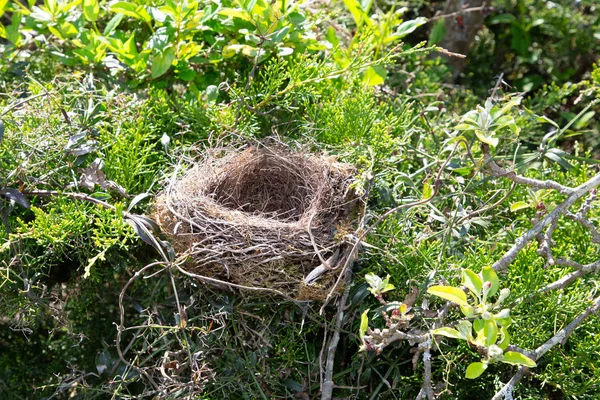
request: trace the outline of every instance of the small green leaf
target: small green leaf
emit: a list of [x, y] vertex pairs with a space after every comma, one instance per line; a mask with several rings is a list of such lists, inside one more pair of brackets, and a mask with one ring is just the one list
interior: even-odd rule
[[474, 315], [474, 310], [472, 306], [460, 306], [461, 311], [465, 317], [470, 318]]
[[369, 309], [368, 309], [363, 312], [361, 316], [361, 320], [359, 330], [359, 337], [362, 339], [365, 335], [367, 331], [369, 322], [368, 315]]
[[532, 368], [538, 365], [530, 358], [518, 352], [513, 352], [509, 351], [504, 354], [504, 358], [502, 361], [505, 363], [515, 365], [520, 365]]
[[496, 133], [495, 132], [491, 132], [491, 133], [486, 135], [483, 131], [479, 130], [475, 130], [475, 133], [478, 139], [482, 142], [488, 144], [493, 147], [497, 147], [498, 143], [499, 143], [499, 139], [492, 136]]
[[381, 66], [373, 66], [367, 68], [363, 76], [363, 82], [369, 86], [375, 86], [383, 84], [387, 76], [387, 72], [385, 68]]
[[395, 286], [393, 284], [387, 283], [385, 285], [381, 290], [380, 293], [384, 293], [395, 289]]
[[512, 204], [511, 204], [510, 208], [511, 212], [513, 212], [530, 207], [530, 204], [524, 201], [519, 201]]
[[176, 57], [174, 47], [171, 47], [154, 56], [152, 64], [151, 74], [152, 78], [156, 78], [166, 73], [170, 68], [172, 64]]
[[100, 9], [99, 5], [97, 0], [83, 0], [83, 13], [86, 20], [93, 22], [97, 20]]
[[467, 131], [476, 129], [476, 126], [473, 125], [468, 123], [462, 123], [457, 125], [452, 129], [456, 130], [461, 131]]
[[487, 364], [480, 362], [475, 362], [470, 364], [467, 368], [466, 373], [466, 378], [471, 379], [475, 379], [479, 377], [487, 368]]
[[492, 296], [499, 291], [499, 279], [494, 269], [490, 267], [484, 267], [481, 273], [482, 278], [484, 282], [489, 282], [493, 285], [492, 286], [488, 294], [488, 296]]
[[485, 345], [488, 346], [495, 344], [498, 338], [498, 327], [496, 323], [493, 319], [489, 319], [491, 320], [486, 320], [484, 326], [484, 330], [483, 330], [485, 337]]
[[462, 284], [470, 290], [477, 296], [479, 296], [481, 292], [483, 283], [480, 277], [474, 272], [468, 269], [464, 269], [462, 272]]
[[500, 329], [500, 333], [502, 338], [502, 340], [498, 345], [503, 351], [507, 348], [510, 342], [510, 335], [506, 327], [502, 326]]
[[437, 44], [441, 42], [444, 38], [446, 34], [445, 20], [442, 18], [436, 22], [431, 31], [429, 37], [428, 42], [428, 46], [432, 46]]
[[423, 199], [425, 200], [430, 199], [433, 195], [434, 191], [432, 186], [431, 185], [427, 180], [424, 184], [423, 189]]
[[104, 37], [105, 36], [110, 36], [110, 35], [116, 28], [124, 17], [124, 14], [120, 13], [117, 13], [107, 24], [103, 32]]
[[139, 19], [149, 23], [152, 19], [148, 12], [146, 10], [144, 6], [122, 1], [115, 3], [110, 6], [110, 12], [121, 13], [127, 16]]
[[457, 329], [461, 335], [465, 338], [470, 341], [473, 339], [472, 332], [472, 324], [471, 322], [467, 320], [462, 320], [464, 321], [459, 321], [456, 326]]
[[401, 39], [408, 35], [414, 31], [419, 27], [427, 23], [427, 18], [421, 17], [412, 20], [406, 21], [401, 24], [396, 31], [392, 36], [396, 39]]
[[456, 339], [467, 340], [467, 337], [465, 336], [457, 330], [448, 327], [445, 327], [441, 328], [435, 329], [430, 332], [434, 335], [436, 335], [443, 336]]
[[558, 124], [547, 117], [545, 116], [537, 116], [537, 121], [543, 123], [548, 123], [555, 127], [555, 128], [559, 129], [559, 125]]
[[461, 306], [468, 306], [467, 297], [465, 292], [459, 288], [448, 286], [443, 286], [439, 285], [437, 286], [431, 286], [427, 291], [428, 293], [439, 297], [452, 302]]

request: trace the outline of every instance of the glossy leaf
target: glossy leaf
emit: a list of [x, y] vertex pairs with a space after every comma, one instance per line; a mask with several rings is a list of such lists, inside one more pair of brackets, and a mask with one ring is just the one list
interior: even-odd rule
[[493, 268], [489, 267], [484, 267], [481, 273], [482, 278], [484, 282], [491, 282], [492, 285], [490, 290], [488, 294], [488, 296], [492, 296], [499, 291], [499, 279], [497, 274]]
[[509, 351], [504, 354], [504, 358], [502, 361], [509, 364], [516, 365], [520, 365], [532, 368], [538, 365], [530, 358], [521, 353], [517, 352], [513, 352]]
[[365, 70], [363, 77], [363, 82], [369, 86], [375, 86], [383, 84], [387, 75], [387, 72], [385, 68], [381, 66], [375, 66], [369, 67]]
[[430, 294], [434, 295], [462, 306], [468, 306], [467, 297], [465, 292], [459, 288], [448, 286], [443, 286], [440, 285], [436, 286], [432, 286], [426, 291]]
[[170, 68], [172, 64], [176, 57], [174, 47], [170, 47], [154, 57], [152, 65], [151, 74], [152, 78], [156, 78], [166, 73]]
[[86, 20], [93, 22], [97, 20], [99, 13], [100, 9], [99, 5], [98, 0], [83, 0], [83, 13]]
[[506, 350], [510, 342], [510, 335], [506, 327], [502, 326], [500, 329], [500, 334], [502, 339], [501, 341], [498, 345], [502, 350]]
[[477, 296], [479, 296], [481, 292], [483, 283], [480, 277], [474, 272], [468, 269], [464, 269], [462, 272], [462, 284], [468, 288], [472, 292]]
[[524, 201], [519, 201], [512, 204], [511, 204], [510, 208], [511, 212], [514, 212], [523, 209], [529, 208], [530, 206], [530, 204]]
[[397, 29], [393, 36], [398, 39], [401, 39], [413, 32], [419, 27], [427, 23], [427, 18], [420, 17], [413, 20], [406, 21], [401, 24]]
[[475, 379], [479, 377], [487, 368], [487, 364], [480, 362], [472, 362], [467, 368], [466, 372], [465, 377], [469, 379]]
[[496, 323], [493, 319], [489, 319], [491, 320], [486, 320], [484, 326], [484, 330], [483, 330], [485, 337], [485, 345], [488, 346], [495, 344], [498, 338], [498, 327]]
[[467, 340], [467, 337], [462, 334], [462, 333], [455, 329], [447, 327], [442, 327], [444, 328], [440, 328], [432, 330], [431, 333], [434, 335], [444, 336], [447, 337], [457, 339]]
[[369, 308], [362, 313], [359, 331], [359, 337], [362, 339], [365, 335], [367, 331], [368, 327], [368, 323], [369, 321], [368, 316]]

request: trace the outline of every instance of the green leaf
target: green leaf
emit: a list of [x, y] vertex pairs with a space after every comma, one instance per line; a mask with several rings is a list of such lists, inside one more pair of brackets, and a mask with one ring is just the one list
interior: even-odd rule
[[500, 333], [502, 338], [502, 340], [498, 345], [502, 350], [506, 350], [510, 342], [510, 335], [506, 327], [502, 326], [500, 329]]
[[375, 86], [383, 84], [387, 76], [387, 72], [385, 68], [381, 66], [373, 66], [367, 68], [364, 73], [363, 78], [363, 82], [369, 86]]
[[459, 321], [456, 325], [456, 328], [463, 337], [470, 341], [474, 337], [472, 336], [473, 328], [472, 324], [470, 321], [466, 320], [461, 320], [463, 321]]
[[488, 293], [490, 297], [497, 293], [499, 289], [499, 280], [498, 276], [493, 268], [489, 267], [484, 267], [481, 273], [482, 278], [484, 282], [489, 282], [493, 285]]
[[474, 310], [472, 306], [460, 306], [461, 311], [465, 317], [470, 318], [474, 315]]
[[468, 306], [467, 297], [465, 292], [459, 288], [448, 286], [444, 286], [438, 285], [436, 286], [431, 286], [427, 291], [428, 293], [439, 297], [452, 302], [461, 306]]
[[595, 111], [588, 111], [588, 112], [582, 115], [579, 119], [574, 125], [574, 129], [583, 129], [594, 115], [595, 115]]
[[457, 125], [452, 129], [456, 130], [461, 131], [467, 131], [476, 129], [476, 126], [466, 123], [462, 123]]
[[359, 330], [359, 337], [362, 339], [365, 335], [367, 331], [368, 327], [368, 321], [369, 323], [368, 315], [369, 309], [368, 309], [363, 312], [361, 316], [361, 320]]
[[342, 0], [348, 10], [352, 15], [354, 19], [356, 26], [360, 28], [363, 23], [367, 23], [368, 25], [373, 24], [371, 20], [368, 16], [362, 9], [361, 4], [356, 0]]
[[438, 20], [433, 27], [429, 36], [428, 42], [428, 46], [432, 46], [437, 44], [441, 42], [444, 38], [446, 33], [445, 20], [443, 19]]
[[512, 14], [506, 13], [505, 14], [501, 14], [494, 17], [490, 19], [490, 23], [492, 24], [507, 23], [511, 23], [515, 21], [516, 21], [516, 17]]
[[145, 22], [150, 22], [152, 19], [148, 12], [146, 10], [144, 6], [122, 1], [113, 4], [109, 7], [111, 12], [120, 13], [124, 14], [124, 15], [142, 20]]
[[520, 365], [532, 368], [538, 365], [530, 358], [518, 352], [513, 352], [509, 351], [504, 354], [504, 359], [501, 361], [508, 364], [516, 365]]
[[522, 100], [522, 96], [515, 96], [502, 107], [498, 116], [506, 114], [509, 111], [516, 106], [520, 105]]
[[462, 284], [468, 288], [472, 292], [477, 296], [479, 296], [481, 292], [483, 283], [480, 277], [474, 272], [468, 269], [464, 269], [462, 272]]
[[207, 100], [210, 102], [213, 102], [217, 100], [219, 92], [218, 87], [219, 86], [213, 85], [209, 85], [206, 89]]
[[488, 144], [493, 147], [497, 146], [499, 142], [499, 139], [492, 136], [496, 133], [495, 132], [491, 132], [491, 134], [487, 135], [482, 131], [480, 130], [475, 130], [475, 133], [478, 139], [482, 142]]
[[423, 199], [425, 200], [430, 199], [433, 195], [434, 191], [433, 188], [430, 183], [426, 181], [424, 184], [423, 189]]
[[431, 331], [431, 334], [436, 335], [443, 336], [456, 339], [467, 340], [467, 337], [463, 334], [459, 332], [459, 331], [452, 328], [446, 327], [441, 328], [435, 329]]
[[513, 212], [530, 207], [530, 204], [527, 202], [523, 201], [519, 201], [512, 204], [511, 203], [510, 210]]
[[174, 47], [171, 47], [154, 56], [152, 64], [151, 74], [152, 78], [156, 78], [166, 73], [170, 68], [172, 64], [176, 57]]
[[496, 323], [493, 319], [489, 319], [491, 320], [486, 320], [484, 326], [484, 330], [483, 330], [485, 337], [485, 345], [488, 346], [495, 344], [498, 338], [498, 327]]
[[467, 368], [466, 372], [465, 377], [469, 379], [475, 379], [479, 377], [487, 368], [487, 364], [480, 362], [472, 362]]
[[124, 17], [124, 14], [120, 13], [117, 13], [107, 24], [103, 32], [104, 37], [105, 36], [109, 36], [116, 28]]
[[[565, 170], [569, 170], [573, 168], [573, 166], [566, 160], [559, 155], [554, 152], [550, 151], [546, 151], [548, 152], [544, 153], [544, 157], [561, 165]], [[549, 149], [552, 150], [554, 149]]]
[[545, 116], [537, 116], [537, 121], [543, 123], [548, 123], [559, 129], [559, 125], [558, 124], [547, 117]]
[[427, 18], [421, 17], [412, 20], [406, 21], [401, 24], [397, 29], [393, 36], [397, 39], [401, 39], [408, 35], [414, 31], [419, 27], [427, 23]]
[[383, 280], [377, 275], [372, 273], [369, 273], [365, 275], [365, 279], [368, 284], [372, 289], [379, 288], [382, 284]]
[[97, 0], [83, 0], [83, 13], [86, 20], [93, 22], [97, 20], [99, 14], [100, 8]]

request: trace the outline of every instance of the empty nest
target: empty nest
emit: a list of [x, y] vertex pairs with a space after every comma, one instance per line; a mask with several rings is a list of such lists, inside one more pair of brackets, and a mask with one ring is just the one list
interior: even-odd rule
[[[298, 299], [323, 300], [339, 274], [339, 266], [345, 261], [340, 250], [345, 235], [353, 232], [360, 213], [360, 203], [351, 186], [355, 172], [352, 166], [338, 162], [333, 158], [298, 152], [279, 146], [275, 147], [250, 147], [240, 151], [228, 149], [211, 151], [179, 178], [173, 180], [157, 199], [154, 211], [155, 218], [172, 243], [176, 251], [189, 255], [190, 262], [186, 268], [194, 273], [227, 280], [240, 285], [276, 289]], [[327, 260], [326, 272], [313, 283], [315, 267], [323, 269], [322, 260]], [[311, 273], [310, 285], [304, 280]]]

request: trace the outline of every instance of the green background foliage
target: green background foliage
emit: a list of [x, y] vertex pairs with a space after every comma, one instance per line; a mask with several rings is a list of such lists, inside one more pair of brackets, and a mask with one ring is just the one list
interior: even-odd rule
[[[428, 19], [444, 7], [440, 1], [338, 1], [331, 4], [285, 1], [159, 1], [107, 2], [92, 0], [0, 1], [0, 187], [26, 191], [59, 191], [57, 196], [29, 196], [30, 209], [0, 197], [0, 393], [11, 398], [131, 398], [149, 393], [145, 379], [119, 361], [116, 348], [119, 292], [136, 271], [160, 257], [121, 217], [136, 194], [157, 194], [180, 161], [185, 165], [207, 146], [244, 143], [276, 134], [284, 142], [328, 154], [357, 165], [358, 186], [370, 186], [367, 223], [392, 207], [431, 196], [437, 171], [461, 133], [472, 146], [475, 159], [482, 157], [474, 133], [453, 130], [466, 113], [485, 103], [501, 72], [511, 88], [499, 86], [497, 97], [520, 91], [523, 103], [506, 112], [520, 130], [519, 137], [503, 131], [494, 155], [527, 176], [554, 180], [573, 187], [597, 173], [600, 68], [594, 64], [600, 51], [600, 12], [594, 2], [518, 0], [495, 1], [468, 55], [465, 69], [455, 82], [445, 59], [427, 43], [438, 43], [441, 32]], [[422, 364], [413, 369], [411, 347], [402, 341], [378, 355], [359, 351], [360, 315], [369, 308], [371, 325], [382, 327], [381, 310], [363, 278], [366, 273], [388, 276], [395, 289], [385, 294], [389, 299], [403, 299], [414, 285], [419, 290], [418, 305], [429, 287], [441, 278], [457, 286], [463, 268], [477, 273], [500, 257], [530, 226], [540, 200], [549, 208], [561, 202], [561, 195], [535, 193], [518, 186], [511, 192], [510, 182], [484, 177], [465, 151], [456, 150], [444, 172], [441, 192], [426, 206], [390, 215], [371, 233], [357, 263], [336, 360], [336, 395], [370, 399], [415, 398], [422, 382]], [[176, 295], [187, 308], [187, 327], [182, 330], [153, 327], [125, 332], [122, 341], [140, 366], [159, 365], [164, 352], [188, 349], [206, 364], [208, 381], [196, 398], [290, 398], [301, 393], [318, 397], [321, 347], [325, 328], [330, 333], [335, 307], [319, 315], [319, 304], [290, 304], [279, 299], [218, 290], [175, 273], [173, 281], [164, 272], [132, 283], [124, 299], [125, 320], [132, 327], [150, 320], [157, 326], [178, 327]], [[592, 274], [563, 290], [519, 300], [570, 271], [567, 267], [546, 266], [532, 243], [518, 257], [500, 281], [511, 291], [511, 343], [523, 348], [536, 348], [588, 307], [597, 290], [597, 277]], [[600, 326], [593, 316], [564, 344], [549, 351], [518, 387], [516, 399], [555, 398], [597, 399], [600, 394]], [[433, 355], [433, 380], [443, 399], [489, 397], [516, 372], [514, 367], [493, 363], [478, 380], [465, 379], [466, 367], [482, 357], [464, 343], [442, 339]], [[585, 263], [596, 261], [599, 254], [588, 233], [570, 220], [562, 220], [555, 236], [555, 253]], [[99, 159], [108, 185], [82, 186], [82, 177]], [[506, 196], [496, 209], [465, 220], [465, 214]], [[67, 196], [77, 191], [113, 206], [114, 210]], [[142, 214], [151, 212], [151, 195], [135, 205], [132, 212]], [[591, 210], [590, 219], [597, 223], [598, 210]], [[184, 398], [184, 390], [170, 396]]]

